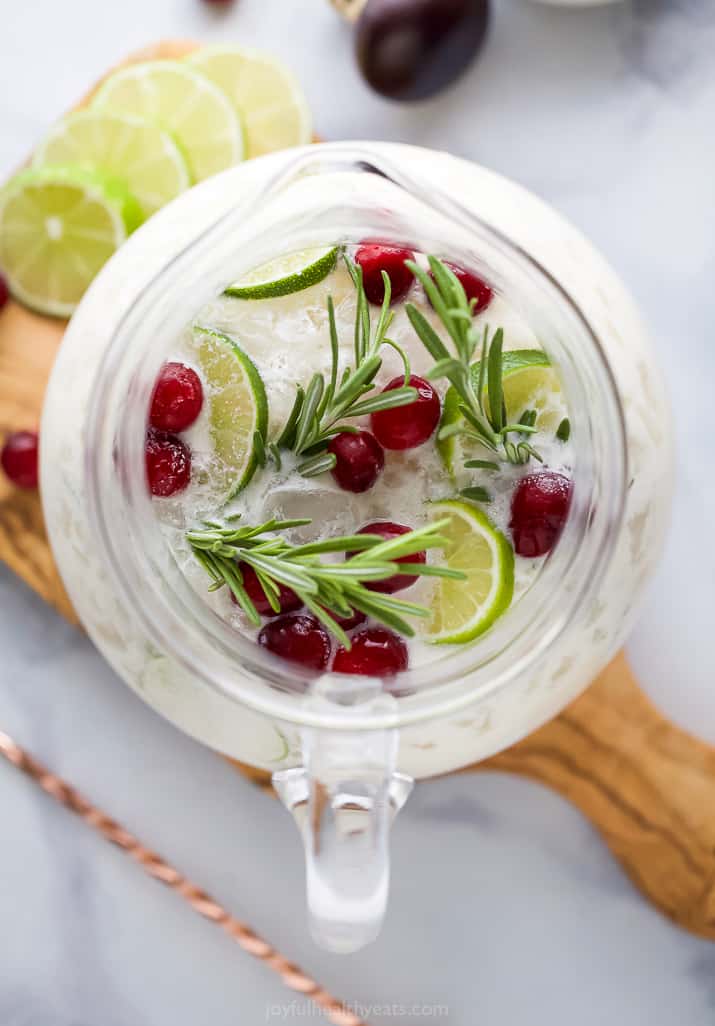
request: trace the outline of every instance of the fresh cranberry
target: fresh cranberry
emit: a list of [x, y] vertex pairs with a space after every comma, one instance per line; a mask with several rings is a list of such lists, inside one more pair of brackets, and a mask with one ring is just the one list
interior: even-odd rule
[[364, 288], [368, 301], [376, 305], [382, 305], [385, 293], [382, 271], [387, 272], [391, 285], [391, 302], [393, 303], [400, 299], [408, 292], [413, 280], [413, 274], [405, 265], [405, 261], [414, 259], [414, 254], [411, 250], [378, 244], [366, 243], [357, 248], [354, 261], [362, 268]]
[[[244, 588], [259, 614], [268, 617], [272, 617], [285, 613], [293, 612], [302, 607], [303, 602], [293, 590], [282, 584], [278, 584], [279, 593], [278, 600], [280, 608], [277, 613], [273, 610], [255, 571], [251, 566], [245, 563], [239, 563], [243, 581]], [[237, 602], [235, 596], [231, 593], [232, 601]]]
[[352, 638], [350, 652], [341, 646], [336, 652], [332, 669], [337, 673], [373, 676], [378, 677], [390, 677], [408, 668], [408, 651], [405, 642], [397, 635], [386, 628], [374, 627], [359, 632]]
[[520, 480], [512, 499], [510, 524], [516, 553], [525, 557], [542, 556], [551, 550], [558, 538], [568, 514], [571, 495], [571, 481], [563, 475], [555, 472], [545, 471], [528, 475]]
[[189, 448], [178, 438], [172, 435], [150, 431], [147, 436], [145, 447], [146, 470], [150, 491], [153, 496], [167, 497], [183, 490], [188, 486], [191, 476], [191, 456]]
[[158, 430], [168, 432], [181, 432], [190, 427], [196, 420], [201, 410], [203, 402], [203, 391], [200, 379], [194, 370], [180, 363], [171, 362], [164, 365], [157, 380], [153, 393], [150, 412], [150, 422], [152, 427]]
[[[372, 414], [371, 419], [372, 432], [383, 447], [392, 450], [404, 450], [416, 447], [427, 441], [435, 430], [440, 418], [441, 409], [439, 396], [431, 384], [423, 378], [413, 375], [409, 378], [409, 385], [417, 390], [418, 396], [413, 402], [399, 407], [378, 411]], [[404, 386], [405, 380], [404, 375], [395, 378], [388, 383], [383, 392], [390, 391]]]
[[491, 286], [478, 275], [459, 266], [445, 261], [446, 266], [454, 273], [464, 289], [468, 300], [476, 300], [474, 313], [478, 314], [487, 308], [491, 302], [494, 294]]
[[[379, 535], [387, 541], [410, 532], [411, 528], [393, 522], [377, 521], [369, 524], [359, 530], [358, 534], [374, 534]], [[411, 586], [415, 581], [415, 577], [407, 574], [399, 574], [384, 580], [371, 582], [364, 585], [371, 591], [387, 594], [393, 593]], [[426, 551], [421, 551], [415, 554], [398, 558], [393, 561], [397, 563], [426, 564]]]
[[0, 310], [2, 310], [7, 303], [10, 295], [8, 286], [5, 278], [0, 273]]
[[287, 660], [315, 670], [322, 670], [326, 668], [330, 657], [331, 645], [329, 635], [316, 618], [303, 614], [290, 614], [281, 616], [271, 621], [262, 628], [258, 636], [258, 643], [271, 652]]
[[365, 430], [356, 433], [344, 432], [335, 436], [328, 445], [328, 451], [335, 455], [337, 462], [331, 472], [338, 485], [344, 490], [356, 493], [365, 492], [375, 484], [384, 466], [384, 451], [373, 435]]
[[0, 454], [0, 462], [7, 477], [18, 487], [29, 490], [36, 488], [38, 483], [38, 458], [39, 440], [37, 432], [27, 431], [19, 431], [9, 435], [6, 439]]

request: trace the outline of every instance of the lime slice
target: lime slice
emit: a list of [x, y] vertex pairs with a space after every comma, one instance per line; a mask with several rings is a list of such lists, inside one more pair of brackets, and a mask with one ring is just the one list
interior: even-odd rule
[[[545, 431], [555, 431], [564, 415], [560, 381], [546, 354], [540, 349], [506, 351], [503, 355], [503, 391], [509, 422], [517, 422], [526, 409], [535, 409], [537, 413], [536, 428]], [[487, 449], [458, 435], [437, 441], [438, 450], [448, 472], [452, 475], [466, 459], [477, 457], [489, 458]], [[463, 420], [459, 410], [460, 398], [454, 388], [450, 387], [445, 395], [440, 429]], [[479, 377], [480, 363], [472, 365], [472, 377], [476, 388]]]
[[103, 83], [93, 101], [93, 108], [142, 118], [156, 122], [173, 136], [184, 154], [194, 181], [200, 181], [242, 160], [244, 153], [242, 130], [239, 117], [226, 95], [203, 75], [185, 63], [162, 60], [133, 64], [117, 71]]
[[214, 46], [201, 49], [187, 57], [188, 62], [207, 76], [224, 91], [241, 114], [246, 134], [248, 156], [254, 157], [281, 149], [310, 143], [312, 135], [311, 116], [302, 90], [291, 72], [282, 64], [260, 53], [236, 47]]
[[316, 284], [324, 279], [335, 268], [338, 252], [337, 247], [319, 249], [315, 248], [284, 255], [248, 273], [239, 281], [228, 287], [225, 291], [227, 295], [244, 299], [259, 299], [280, 297], [299, 291]]
[[268, 407], [264, 385], [254, 364], [233, 340], [226, 335], [203, 328], [196, 328], [194, 334], [198, 347], [199, 360], [206, 378], [209, 409], [210, 432], [217, 459], [211, 471], [211, 486], [226, 502], [248, 485], [257, 468], [266, 437], [268, 424]]
[[437, 584], [431, 604], [431, 616], [426, 625], [426, 640], [438, 644], [464, 644], [482, 635], [511, 604], [514, 586], [514, 554], [510, 543], [482, 511], [461, 500], [446, 500], [431, 504], [436, 518], [449, 517], [449, 524], [439, 532], [450, 540], [443, 552], [447, 567], [463, 572], [466, 576], [463, 580], [436, 578]]
[[154, 123], [126, 115], [118, 115], [102, 110], [84, 110], [67, 116], [54, 127], [35, 153], [33, 165], [73, 165], [101, 171], [123, 179], [140, 204], [146, 218], [190, 186], [191, 180], [186, 162], [171, 136]]
[[26, 305], [46, 314], [63, 317], [70, 316], [90, 283], [108, 259], [142, 221], [142, 212], [138, 203], [121, 182], [98, 173], [76, 168], [49, 168], [29, 169], [15, 176], [0, 193], [0, 262], [14, 296]]

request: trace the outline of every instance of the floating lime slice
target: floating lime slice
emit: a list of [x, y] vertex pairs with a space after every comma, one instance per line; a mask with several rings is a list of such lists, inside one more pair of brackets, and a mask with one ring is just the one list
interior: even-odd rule
[[228, 287], [225, 291], [227, 295], [244, 299], [260, 299], [280, 297], [303, 290], [323, 280], [335, 268], [338, 252], [337, 246], [332, 248], [310, 249], [287, 254], [259, 267], [245, 275], [241, 280]]
[[[540, 350], [530, 349], [508, 351], [503, 353], [503, 392], [509, 422], [515, 423], [527, 409], [534, 409], [538, 412], [535, 427], [543, 431], [555, 431], [564, 415], [560, 381], [546, 354]], [[453, 435], [436, 443], [445, 467], [452, 476], [467, 458], [489, 458], [488, 449], [458, 435]], [[440, 429], [463, 420], [459, 410], [460, 398], [454, 388], [450, 387], [445, 395]], [[472, 367], [471, 372], [475, 388], [478, 384], [480, 365], [478, 361]]]
[[191, 180], [187, 164], [172, 137], [155, 123], [131, 116], [114, 114], [108, 111], [90, 109], [74, 113], [56, 124], [36, 151], [33, 162], [35, 166], [52, 165], [76, 165], [109, 174], [125, 181], [147, 217], [189, 187]]
[[131, 115], [154, 121], [171, 134], [182, 150], [194, 181], [200, 181], [241, 161], [244, 155], [243, 136], [239, 116], [225, 93], [197, 70], [186, 63], [162, 60], [134, 64], [118, 70], [103, 83], [93, 101], [94, 109], [108, 110], [118, 114]]
[[236, 47], [214, 46], [200, 49], [187, 58], [188, 62], [207, 76], [224, 91], [241, 115], [246, 133], [248, 156], [254, 157], [281, 149], [310, 143], [312, 134], [311, 117], [303, 92], [291, 72], [280, 63], [260, 53]]
[[449, 523], [439, 532], [450, 540], [443, 552], [446, 567], [463, 572], [465, 579], [438, 578], [430, 607], [431, 615], [426, 627], [426, 640], [438, 644], [464, 644], [482, 635], [511, 604], [514, 586], [514, 554], [510, 543], [482, 511], [461, 500], [446, 500], [431, 504], [436, 519], [449, 518]]
[[209, 410], [210, 433], [216, 457], [211, 470], [211, 486], [223, 502], [227, 501], [247, 486], [256, 471], [266, 437], [268, 424], [268, 405], [263, 382], [253, 362], [229, 336], [208, 329], [196, 328], [194, 334], [200, 363], [206, 379]]
[[123, 183], [99, 173], [77, 168], [33, 168], [17, 175], [0, 191], [0, 262], [14, 296], [26, 305], [46, 314], [63, 317], [71, 315], [90, 283], [109, 258], [143, 220], [142, 209]]

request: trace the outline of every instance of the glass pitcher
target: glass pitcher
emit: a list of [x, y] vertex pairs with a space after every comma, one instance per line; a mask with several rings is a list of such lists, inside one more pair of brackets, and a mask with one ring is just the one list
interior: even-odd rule
[[[385, 911], [389, 881], [388, 834], [391, 819], [404, 803], [416, 778], [439, 774], [487, 757], [543, 724], [587, 686], [622, 644], [644, 585], [660, 553], [671, 493], [671, 427], [662, 385], [635, 309], [611, 270], [578, 233], [533, 195], [484, 169], [442, 153], [404, 146], [368, 143], [319, 145], [250, 161], [196, 187], [154, 217], [129, 240], [96, 279], [71, 322], [51, 377], [42, 424], [42, 494], [51, 543], [68, 592], [92, 639], [125, 682], [174, 723], [220, 752], [273, 773], [274, 787], [299, 824], [305, 849], [310, 924], [317, 943], [336, 951], [354, 951], [377, 935]], [[153, 382], [174, 341], [203, 305], [244, 272], [285, 252], [370, 238], [440, 255], [475, 269], [521, 311], [559, 371], [569, 404], [575, 457], [572, 510], [560, 540], [531, 588], [486, 635], [469, 645], [444, 649], [437, 661], [404, 673], [397, 693], [387, 693], [378, 680], [325, 674], [314, 680], [234, 633], [190, 588], [168, 549], [152, 511], [144, 476], [144, 429]]]

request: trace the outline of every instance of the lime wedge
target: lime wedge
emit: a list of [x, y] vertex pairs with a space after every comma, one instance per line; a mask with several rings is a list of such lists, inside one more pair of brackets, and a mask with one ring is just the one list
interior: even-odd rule
[[184, 154], [193, 180], [200, 181], [242, 160], [244, 153], [242, 130], [239, 117], [226, 95], [212, 82], [186, 63], [162, 60], [134, 64], [118, 70], [103, 83], [93, 101], [94, 109], [108, 110], [118, 114], [136, 116], [155, 122], [172, 135]]
[[103, 172], [124, 180], [140, 204], [146, 218], [190, 186], [191, 180], [186, 162], [171, 136], [154, 123], [134, 117], [101, 110], [83, 110], [68, 116], [56, 125], [36, 151], [33, 162], [35, 166], [52, 165], [73, 165]]
[[[526, 409], [537, 410], [536, 428], [545, 431], [555, 431], [564, 415], [560, 381], [546, 354], [540, 349], [506, 351], [503, 355], [503, 391], [509, 422], [517, 422]], [[437, 441], [438, 449], [446, 469], [452, 475], [466, 459], [477, 457], [489, 458], [488, 450], [458, 435]], [[463, 420], [459, 409], [460, 399], [454, 388], [450, 387], [445, 395], [440, 429]], [[472, 367], [472, 377], [476, 388], [478, 383], [480, 366], [478, 361]]]
[[224, 501], [228, 501], [248, 484], [257, 468], [267, 433], [268, 421], [268, 407], [264, 385], [254, 364], [232, 339], [218, 332], [202, 328], [195, 328], [194, 335], [198, 348], [199, 360], [206, 379], [209, 410], [210, 433], [217, 459], [211, 468], [211, 486]]
[[242, 116], [246, 134], [248, 156], [254, 157], [281, 149], [310, 143], [312, 135], [311, 116], [302, 90], [291, 72], [282, 64], [260, 53], [236, 47], [214, 46], [201, 49], [187, 57], [188, 62], [208, 77], [225, 92]]
[[0, 192], [0, 262], [14, 296], [28, 306], [46, 314], [63, 317], [70, 316], [90, 283], [108, 259], [142, 221], [142, 212], [138, 203], [121, 182], [83, 169], [50, 167], [26, 170], [14, 177]]
[[332, 248], [310, 249], [288, 254], [261, 266], [245, 275], [241, 280], [228, 287], [225, 291], [227, 295], [244, 299], [259, 299], [280, 297], [299, 291], [316, 284], [324, 279], [335, 268], [338, 252], [337, 246]]
[[511, 604], [514, 585], [514, 554], [510, 543], [482, 511], [461, 500], [446, 500], [431, 504], [436, 518], [449, 517], [449, 524], [439, 532], [450, 540], [443, 552], [446, 566], [465, 573], [465, 579], [438, 578], [431, 605], [431, 616], [426, 625], [426, 640], [438, 644], [464, 644], [482, 635]]

